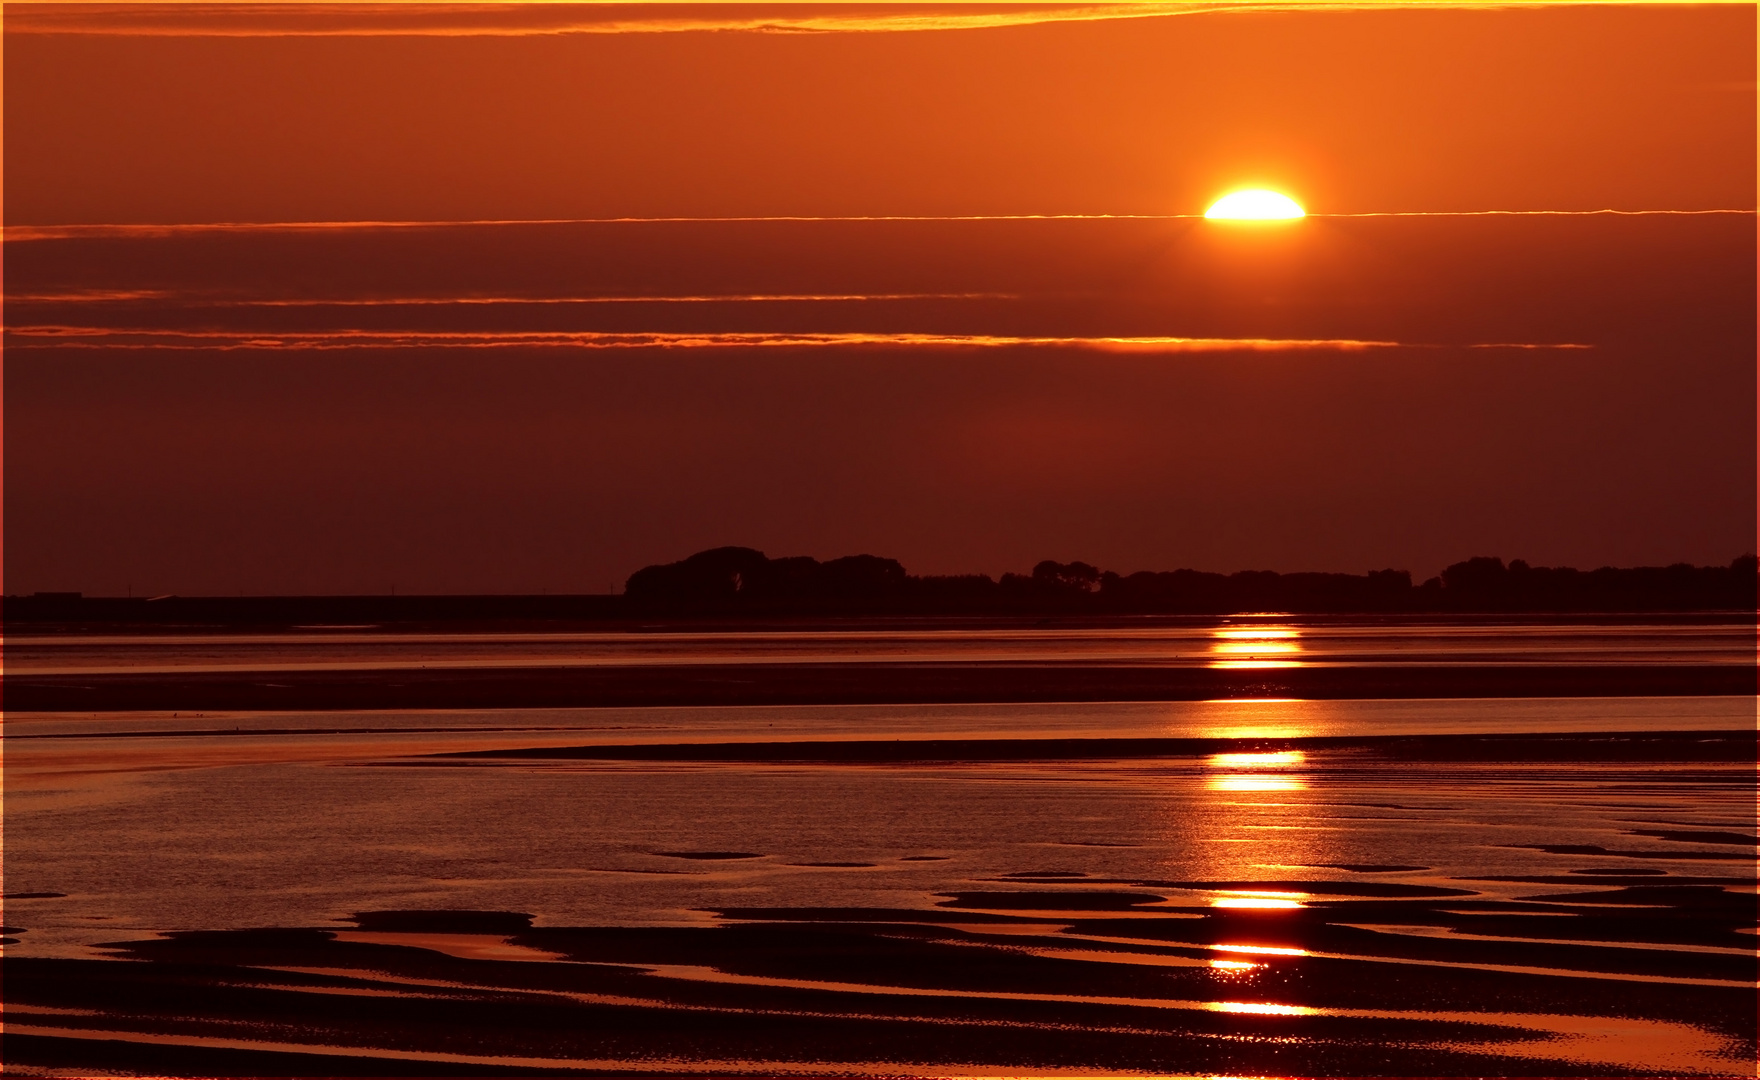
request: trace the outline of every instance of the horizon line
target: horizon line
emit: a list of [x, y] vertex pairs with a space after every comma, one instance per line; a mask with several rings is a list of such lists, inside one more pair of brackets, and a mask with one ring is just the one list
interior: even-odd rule
[[[1202, 212], [1185, 213], [1065, 213], [953, 214], [618, 216], [563, 218], [525, 218], [442, 220], [397, 220], [381, 219], [256, 222], [92, 223], [6, 225], [0, 235], [7, 242], [103, 237], [149, 236], [191, 232], [256, 231], [386, 230], [467, 227], [615, 224], [860, 223], [1055, 221], [1154, 221], [1207, 220]], [[1585, 210], [1551, 209], [1485, 209], [1481, 210], [1308, 212], [1302, 218], [1339, 219], [1386, 217], [1629, 216], [1675, 216], [1756, 215], [1754, 208], [1656, 209], [1598, 208]], [[1238, 226], [1242, 222], [1222, 221], [1223, 225]]]

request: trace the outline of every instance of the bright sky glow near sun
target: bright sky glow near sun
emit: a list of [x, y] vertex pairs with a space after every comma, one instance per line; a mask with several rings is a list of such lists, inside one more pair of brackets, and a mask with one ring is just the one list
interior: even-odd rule
[[1286, 220], [1305, 217], [1304, 209], [1287, 195], [1263, 189], [1248, 189], [1233, 192], [1223, 196], [1210, 206], [1204, 217], [1215, 220]]

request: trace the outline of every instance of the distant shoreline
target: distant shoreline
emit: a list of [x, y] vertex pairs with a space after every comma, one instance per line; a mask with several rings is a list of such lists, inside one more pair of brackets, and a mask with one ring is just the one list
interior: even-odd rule
[[1030, 574], [913, 576], [897, 560], [862, 554], [823, 561], [807, 556], [772, 558], [752, 548], [726, 547], [705, 550], [678, 562], [648, 566], [629, 576], [622, 594], [86, 597], [79, 592], [44, 592], [3, 598], [6, 628], [46, 633], [178, 629], [335, 631], [432, 628], [438, 630], [519, 629], [576, 624], [647, 630], [653, 620], [714, 623], [717, 630], [843, 620], [1105, 620], [1249, 615], [1386, 617], [1534, 615], [1589, 616], [1685, 614], [1753, 619], [1759, 606], [1760, 562], [1746, 554], [1723, 566], [1669, 565], [1584, 571], [1481, 556], [1458, 563], [1418, 585], [1407, 571], [1387, 569], [1363, 574], [1245, 571], [1227, 575], [1186, 569], [1123, 575], [1080, 562], [1041, 561]]
[[8, 710], [49, 712], [286, 710], [309, 711], [392, 709], [925, 704], [1206, 700], [1220, 698], [1374, 699], [1379, 698], [1681, 696], [1756, 695], [1756, 667], [1739, 665], [1649, 666], [1311, 667], [1264, 670], [1111, 665], [842, 663], [838, 664], [712, 664], [681, 666], [259, 672], [116, 675], [6, 675], [4, 704]]

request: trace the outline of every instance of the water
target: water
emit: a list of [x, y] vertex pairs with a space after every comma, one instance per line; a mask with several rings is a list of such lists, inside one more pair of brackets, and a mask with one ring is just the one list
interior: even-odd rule
[[[189, 714], [16, 714], [5, 717], [9, 995], [7, 1031], [65, 1048], [38, 1060], [102, 1064], [66, 1048], [73, 1032], [184, 1053], [312, 1054], [340, 1069], [450, 1066], [943, 1074], [995, 1071], [1730, 1073], [1754, 1054], [1754, 704], [1750, 697], [1279, 701]], [[711, 656], [836, 660], [880, 645], [914, 659], [1017, 648], [1020, 655], [1207, 664], [1231, 638], [1174, 629], [1140, 633], [423, 637], [110, 638], [6, 643], [13, 665], [170, 670], [205, 665], [386, 664], [425, 648], [439, 662]], [[1460, 664], [1531, 643], [1587, 663], [1733, 656], [1729, 628], [1487, 628], [1484, 633], [1301, 628], [1299, 662], [1392, 662], [1454, 648]], [[1052, 740], [1232, 739], [1196, 753], [1132, 748], [1004, 760], [994, 748]], [[788, 756], [802, 742], [846, 746], [841, 758]], [[186, 999], [191, 962], [221, 994]], [[290, 1058], [252, 1058], [255, 1071], [297, 1071]], [[156, 1066], [170, 1072], [219, 1067], [191, 1057]], [[495, 1011], [510, 994], [525, 1002], [514, 1020]], [[703, 759], [732, 744], [744, 760]]]
[[[1748, 698], [1519, 701], [1212, 703], [995, 708], [563, 710], [547, 713], [201, 717], [174, 724], [235, 726], [239, 734], [61, 739], [136, 726], [169, 733], [174, 722], [116, 718], [9, 721], [7, 890], [66, 892], [53, 902], [31, 903], [19, 951], [59, 953], [123, 932], [323, 924], [366, 908], [453, 907], [531, 911], [553, 926], [696, 922], [716, 906], [933, 906], [935, 896], [1002, 875], [1051, 867], [1099, 878], [1350, 878], [1341, 864], [1423, 865], [1400, 881], [1470, 881], [1488, 897], [1513, 895], [1486, 877], [1566, 872], [1585, 863], [1518, 845], [1593, 844], [1673, 856], [1634, 864], [1688, 874], [1704, 865], [1678, 843], [1629, 835], [1633, 828], [1753, 829], [1752, 794], [1732, 767], [1482, 763], [1397, 765], [1352, 751], [1168, 759], [888, 765], [479, 760], [467, 765], [427, 754], [528, 746], [722, 740], [1087, 737], [1147, 735], [1343, 735], [1530, 730], [1743, 730], [1753, 722]], [[750, 859], [698, 864], [653, 852], [752, 852]]]
[[1505, 622], [1473, 623], [1395, 619], [1374, 623], [1296, 623], [1272, 617], [1234, 619], [1219, 627], [1206, 620], [1141, 620], [1138, 626], [1034, 630], [1011, 629], [785, 630], [764, 632], [390, 633], [357, 628], [305, 633], [9, 636], [6, 643], [7, 668], [18, 675], [79, 675], [266, 671], [380, 670], [798, 663], [1086, 663], [1226, 667], [1366, 666], [1684, 665], [1751, 666], [1755, 655], [1754, 628], [1746, 623], [1668, 619], [1648, 622], [1562, 623]]

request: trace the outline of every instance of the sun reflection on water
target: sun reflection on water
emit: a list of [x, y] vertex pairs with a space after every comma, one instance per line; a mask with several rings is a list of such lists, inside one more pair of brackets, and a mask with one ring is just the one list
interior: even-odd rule
[[1220, 753], [1209, 756], [1208, 763], [1212, 768], [1240, 770], [1210, 777], [1207, 786], [1213, 790], [1240, 792], [1300, 790], [1307, 786], [1300, 778], [1274, 772], [1261, 772], [1253, 770], [1280, 770], [1303, 765], [1306, 756], [1297, 750], [1276, 752], [1262, 752]]
[[1208, 716], [1202, 732], [1205, 737], [1220, 739], [1238, 739], [1259, 738], [1271, 739], [1300, 738], [1324, 733], [1329, 717], [1329, 703], [1295, 698], [1231, 698], [1206, 700]]
[[1212, 767], [1235, 768], [1272, 768], [1299, 765], [1305, 761], [1305, 755], [1299, 751], [1284, 751], [1280, 752], [1250, 753], [1219, 753], [1210, 756], [1209, 760]]
[[1242, 669], [1285, 668], [1302, 666], [1302, 661], [1292, 658], [1302, 651], [1299, 629], [1287, 626], [1222, 627], [1211, 632], [1214, 640], [1208, 649], [1213, 658], [1208, 666], [1220, 669]]
[[1308, 951], [1299, 948], [1234, 944], [1211, 944], [1209, 948], [1218, 951], [1273, 955], [1298, 956], [1308, 956]]
[[1206, 1008], [1219, 1012], [1279, 1015], [1318, 1015], [1318, 1010], [1308, 1007], [1267, 1003], [1233, 1002], [1215, 1002], [1207, 1004]]
[[1305, 783], [1299, 779], [1290, 777], [1249, 775], [1224, 775], [1210, 778], [1208, 785], [1212, 790], [1242, 792], [1292, 791], [1305, 788]]
[[1212, 654], [1287, 654], [1300, 652], [1300, 646], [1295, 643], [1259, 641], [1240, 642], [1226, 641], [1211, 645]]
[[1259, 890], [1230, 890], [1210, 901], [1213, 907], [1222, 908], [1275, 910], [1301, 908], [1306, 906], [1301, 902], [1309, 897], [1307, 893]]

